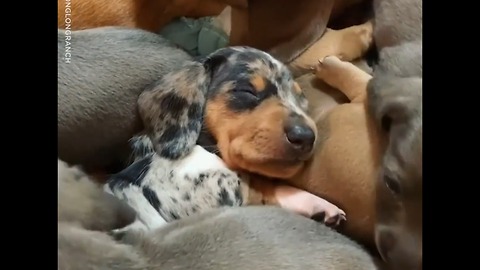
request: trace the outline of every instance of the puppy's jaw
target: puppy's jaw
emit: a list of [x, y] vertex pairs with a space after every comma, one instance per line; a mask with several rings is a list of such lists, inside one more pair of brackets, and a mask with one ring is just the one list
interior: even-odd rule
[[266, 102], [251, 112], [237, 113], [231, 112], [227, 107], [224, 99], [219, 96], [216, 100], [212, 100], [207, 104], [206, 113], [205, 124], [217, 141], [217, 145], [222, 158], [230, 169], [247, 171], [257, 173], [271, 177], [288, 178], [298, 172], [305, 162], [311, 155], [313, 151], [302, 156], [296, 156], [292, 151], [283, 129], [284, 121], [287, 117], [287, 113], [282, 106], [274, 105], [275, 101]]

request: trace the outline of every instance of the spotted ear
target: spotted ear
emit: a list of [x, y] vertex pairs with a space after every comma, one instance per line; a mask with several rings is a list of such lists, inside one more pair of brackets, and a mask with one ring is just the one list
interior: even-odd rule
[[188, 154], [196, 144], [201, 128], [206, 95], [208, 91], [210, 82], [214, 72], [223, 62], [225, 57], [217, 57], [214, 55], [201, 61], [190, 62], [181, 68], [166, 75], [146, 89], [139, 97], [138, 102], [138, 109], [148, 136], [151, 140], [156, 153], [164, 158], [171, 159], [178, 159]]

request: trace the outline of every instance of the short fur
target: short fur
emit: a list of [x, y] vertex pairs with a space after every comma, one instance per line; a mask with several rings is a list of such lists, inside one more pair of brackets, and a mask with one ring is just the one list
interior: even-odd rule
[[78, 167], [71, 167], [62, 161], [58, 159], [58, 269], [113, 269], [117, 264], [128, 268], [129, 264], [134, 261], [130, 266], [141, 265], [141, 259], [129, 246], [116, 243], [107, 233], [112, 230], [122, 228], [134, 221], [136, 216], [136, 212], [124, 202], [104, 192], [100, 186], [96, 184]]
[[[142, 130], [143, 126], [137, 111], [137, 100], [139, 95], [150, 84], [175, 69], [191, 58], [188, 54], [176, 48], [158, 35], [139, 30], [109, 27], [74, 32], [68, 34], [58, 29], [58, 139], [59, 157], [71, 164], [82, 164], [87, 171], [93, 169], [104, 168], [126, 160], [129, 154], [128, 140], [135, 134]], [[72, 49], [67, 56], [67, 47]]]
[[257, 181], [246, 173], [239, 174], [227, 168], [226, 164], [215, 154], [210, 153], [200, 146], [195, 146], [191, 152], [179, 160], [173, 160], [155, 153], [150, 139], [146, 136], [137, 136], [132, 138], [135, 160], [131, 165], [119, 173], [111, 177], [105, 187], [108, 192], [125, 201], [138, 212], [138, 221], [125, 229], [150, 230], [163, 226], [168, 222], [198, 213], [204, 212], [215, 208], [265, 204], [278, 205], [282, 207], [309, 217], [316, 216], [329, 225], [338, 225], [345, 217], [343, 211], [325, 200], [303, 191], [287, 186], [275, 184], [270, 181]]
[[[113, 162], [115, 158], [125, 160], [125, 155], [120, 155], [124, 145], [133, 134], [145, 128], [153, 142], [156, 150], [160, 155], [175, 159], [189, 152], [194, 145], [203, 123], [204, 129], [198, 142], [205, 146], [217, 144], [222, 157], [231, 169], [242, 169], [274, 177], [287, 177], [295, 172], [311, 154], [316, 140], [316, 127], [306, 113], [308, 103], [304, 95], [297, 89], [288, 68], [266, 53], [249, 47], [233, 47], [221, 49], [198, 61], [192, 61], [183, 51], [173, 48], [160, 37], [144, 31], [113, 28], [104, 28], [73, 32], [76, 50], [69, 64], [59, 57], [59, 156], [69, 162], [89, 167], [101, 167]], [[66, 37], [64, 31], [59, 31], [59, 55], [63, 52], [63, 45]], [[286, 136], [293, 133], [294, 139]]]
[[175, 19], [182, 16], [194, 18], [217, 15], [226, 7], [225, 3], [235, 5], [243, 5], [243, 0], [141, 0], [58, 0], [58, 28], [70, 30], [81, 30], [100, 27], [116, 26], [121, 27], [137, 28], [153, 32], [158, 32], [161, 28]]
[[[368, 200], [367, 215], [370, 233], [363, 235], [375, 240], [377, 248], [385, 261], [394, 269], [422, 269], [422, 103], [421, 20], [421, 1], [380, 1], [375, 3], [376, 12], [374, 38], [379, 41], [379, 63], [374, 68], [373, 78], [349, 63], [343, 62], [334, 57], [326, 57], [317, 68], [317, 76], [341, 91], [350, 99], [351, 103], [338, 106], [332, 110], [328, 118], [330, 122], [330, 132], [334, 132], [332, 127], [341, 123], [347, 119], [355, 119], [355, 128], [348, 132], [355, 135], [354, 144], [370, 147], [362, 151], [369, 154], [363, 157], [362, 166], [363, 172], [358, 172], [356, 182], [364, 186], [361, 190], [358, 185], [353, 187], [357, 194], [367, 198], [376, 192], [376, 200]], [[321, 151], [314, 158], [312, 164], [316, 164], [316, 158], [323, 155], [338, 164], [347, 164], [331, 157], [336, 157], [335, 152], [328, 152], [334, 139], [331, 133], [330, 144], [319, 143]], [[297, 178], [300, 187], [323, 196], [334, 202], [329, 196], [333, 193], [324, 189], [328, 184], [321, 182], [320, 192], [314, 192], [312, 188], [306, 188], [302, 178]], [[345, 130], [342, 136], [336, 135], [336, 140], [340, 140], [348, 147]], [[348, 206], [339, 203], [340, 207], [345, 207], [350, 221], [356, 218], [349, 215]], [[342, 177], [337, 173], [333, 178], [337, 184]], [[358, 158], [362, 152], [358, 150], [357, 154], [344, 155]], [[400, 17], [404, 18], [394, 23], [390, 19]], [[345, 202], [351, 203], [351, 196]], [[363, 136], [366, 142], [360, 143]], [[325, 129], [319, 128], [322, 134]], [[359, 118], [366, 119], [359, 122]]]
[[[84, 231], [71, 236], [70, 241], [77, 240], [76, 244], [62, 250], [66, 260], [62, 260], [59, 269], [143, 269], [147, 270], [166, 269], [224, 269], [232, 270], [249, 268], [254, 269], [317, 269], [321, 270], [334, 269], [349, 269], [370, 270], [377, 269], [371, 257], [359, 245], [319, 223], [277, 208], [263, 207], [222, 208], [170, 223], [164, 227], [148, 232], [131, 231], [117, 236], [117, 242], [105, 235], [95, 235], [98, 239], [93, 238], [93, 233], [90, 234], [87, 242]], [[304, 247], [308, 247], [307, 253]]]
[[369, 112], [386, 138], [386, 149], [384, 153], [376, 188], [377, 200], [376, 244], [384, 260], [390, 263], [397, 269], [422, 269], [422, 0], [416, 0], [374, 0], [375, 22], [374, 40], [379, 52], [379, 62], [374, 71], [373, 79], [368, 82], [368, 100]]
[[109, 231], [115, 229], [121, 228], [132, 222], [136, 216], [135, 212], [124, 202], [111, 195], [104, 192], [101, 186], [93, 182], [80, 168], [68, 166], [65, 162], [58, 160], [58, 221], [64, 223], [69, 223], [88, 230]]

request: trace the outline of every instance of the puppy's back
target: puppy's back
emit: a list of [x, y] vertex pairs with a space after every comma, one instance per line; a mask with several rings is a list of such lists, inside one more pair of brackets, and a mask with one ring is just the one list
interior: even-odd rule
[[75, 225], [87, 229], [94, 230], [107, 231], [123, 227], [134, 221], [136, 214], [126, 203], [103, 191], [102, 187], [91, 181], [89, 177], [85, 174], [77, 167], [70, 167], [64, 162], [58, 159], [58, 221]]
[[422, 0], [373, 0], [375, 21], [374, 32], [375, 44], [380, 50], [386, 47], [399, 45], [406, 42], [421, 40], [422, 36]]
[[[145, 236], [138, 234], [126, 235], [124, 240], [142, 250], [146, 257], [153, 258], [166, 269], [260, 269], [264, 270], [273, 269], [376, 269], [372, 258], [357, 244], [327, 227], [314, 221], [275, 207], [251, 207], [218, 209], [204, 214], [192, 216], [172, 223]], [[181, 254], [189, 254], [181, 259]]]
[[115, 156], [123, 158], [128, 149], [127, 140], [142, 128], [141, 122], [138, 117], [136, 103], [138, 97], [145, 87], [169, 72], [179, 67], [190, 58], [188, 54], [172, 45], [167, 41], [156, 34], [136, 29], [126, 29], [113, 27], [67, 32], [58, 29], [58, 133], [59, 155], [61, 159], [73, 164], [81, 164], [85, 166], [101, 167], [110, 165]]

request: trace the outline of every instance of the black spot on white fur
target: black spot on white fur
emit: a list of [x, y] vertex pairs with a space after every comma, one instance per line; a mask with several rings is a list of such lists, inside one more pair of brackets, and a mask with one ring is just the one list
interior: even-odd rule
[[142, 192], [144, 196], [152, 206], [153, 206], [155, 210], [159, 211], [160, 208], [161, 210], [161, 203], [159, 199], [154, 191], [148, 187], [144, 186], [142, 189]]
[[129, 166], [120, 172], [114, 175], [108, 180], [108, 184], [111, 190], [118, 189], [122, 189], [132, 184], [140, 187], [145, 176], [149, 170], [152, 160], [153, 155], [149, 155], [133, 163]]

